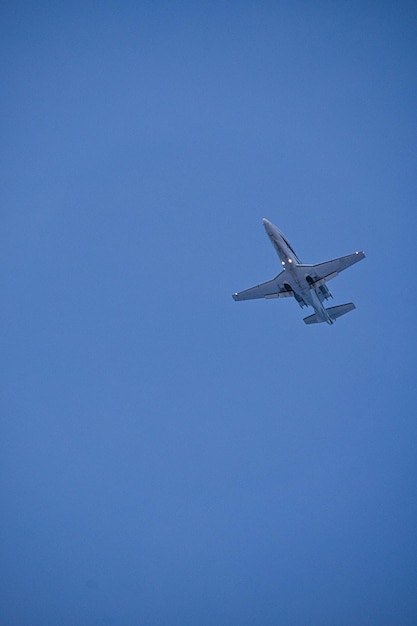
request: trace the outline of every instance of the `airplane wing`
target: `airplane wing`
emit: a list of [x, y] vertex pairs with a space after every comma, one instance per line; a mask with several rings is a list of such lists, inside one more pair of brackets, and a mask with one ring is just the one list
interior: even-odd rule
[[234, 293], [232, 297], [236, 301], [240, 301], [261, 298], [271, 299], [273, 298], [288, 297], [295, 296], [289, 285], [285, 286], [284, 276], [285, 270], [272, 280], [261, 284], [238, 293]]
[[355, 253], [322, 263], [314, 265], [303, 265], [302, 267], [308, 268], [313, 281], [312, 286], [319, 287], [328, 281], [337, 276], [340, 272], [366, 257], [365, 256], [364, 252], [355, 252]]

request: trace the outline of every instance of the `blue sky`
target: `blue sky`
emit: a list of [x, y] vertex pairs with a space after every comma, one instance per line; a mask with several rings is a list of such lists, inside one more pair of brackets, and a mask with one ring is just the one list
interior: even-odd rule
[[[417, 10], [410, 2], [125, 2], [92, 3], [4, 2], [1, 7], [2, 89], [1, 203], [2, 369], [1, 433], [2, 561], [0, 622], [5, 625], [137, 625], [411, 625], [417, 622], [417, 476], [415, 271], [417, 124]], [[234, 303], [230, 294], [276, 276], [280, 263], [261, 226], [265, 216], [283, 230], [303, 262], [316, 263], [364, 248], [368, 258], [330, 283], [335, 305], [353, 300], [358, 308], [332, 325], [304, 326], [303, 313], [293, 300]]]

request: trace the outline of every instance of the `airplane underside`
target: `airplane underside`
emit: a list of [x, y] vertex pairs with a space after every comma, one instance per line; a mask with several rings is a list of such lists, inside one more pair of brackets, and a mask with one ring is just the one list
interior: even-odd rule
[[357, 252], [321, 263], [310, 265], [302, 264], [299, 258], [281, 231], [265, 218], [263, 222], [267, 233], [281, 261], [282, 271], [273, 279], [250, 288], [233, 294], [233, 300], [240, 301], [262, 298], [269, 299], [294, 297], [301, 308], [312, 306], [315, 312], [303, 320], [307, 325], [325, 322], [332, 325], [336, 319], [356, 308], [353, 302], [327, 308], [324, 307], [324, 302], [333, 296], [325, 284], [334, 278], [342, 271], [366, 257], [364, 252]]

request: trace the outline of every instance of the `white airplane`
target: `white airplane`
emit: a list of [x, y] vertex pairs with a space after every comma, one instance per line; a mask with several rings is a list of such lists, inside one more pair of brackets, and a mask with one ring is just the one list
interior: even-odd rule
[[238, 301], [261, 298], [271, 299], [285, 297], [294, 297], [302, 308], [312, 306], [316, 313], [304, 318], [304, 323], [311, 324], [325, 322], [332, 325], [336, 319], [354, 309], [355, 305], [351, 303], [325, 308], [322, 302], [333, 297], [325, 283], [335, 277], [343, 270], [365, 258], [364, 251], [358, 252], [319, 264], [311, 265], [302, 264], [288, 241], [280, 230], [266, 219], [262, 219], [265, 229], [281, 261], [284, 270], [272, 280], [238, 293], [233, 293], [233, 300]]

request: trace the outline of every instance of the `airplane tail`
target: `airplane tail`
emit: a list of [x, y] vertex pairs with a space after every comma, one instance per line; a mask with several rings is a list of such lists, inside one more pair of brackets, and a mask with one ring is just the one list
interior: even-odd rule
[[[351, 311], [357, 307], [352, 303], [348, 303], [328, 308], [326, 310], [331, 320], [335, 321], [334, 320], [339, 317]], [[313, 324], [322, 322], [323, 320], [319, 319], [316, 314], [313, 314], [303, 319], [306, 324]]]

